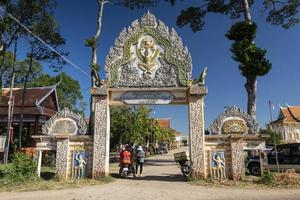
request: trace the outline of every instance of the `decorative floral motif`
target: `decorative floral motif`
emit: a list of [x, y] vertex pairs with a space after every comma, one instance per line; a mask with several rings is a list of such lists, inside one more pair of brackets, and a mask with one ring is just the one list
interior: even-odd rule
[[247, 124], [246, 125], [247, 130], [243, 133], [248, 134], [257, 134], [259, 130], [259, 126], [256, 120], [236, 106], [235, 106], [227, 108], [223, 113], [222, 112], [210, 127], [211, 133], [211, 134], [215, 135], [219, 135], [223, 134], [222, 129], [223, 131], [224, 122], [230, 119], [238, 119], [243, 121]]
[[223, 129], [224, 134], [228, 134], [233, 133], [242, 134], [246, 132], [247, 128], [245, 122], [243, 120], [235, 119], [230, 119], [232, 120], [228, 120], [224, 122]]
[[65, 130], [69, 130], [71, 128], [69, 127], [68, 127], [71, 123], [74, 124], [72, 130], [76, 129], [75, 133], [74, 132], [71, 134], [76, 134], [82, 135], [86, 134], [87, 130], [87, 125], [81, 115], [75, 113], [67, 108], [64, 108], [58, 112], [53, 116], [43, 125], [42, 130], [42, 134], [45, 135], [51, 135], [54, 133], [55, 135], [56, 131], [54, 130], [53, 130], [59, 121], [68, 121], [68, 123], [60, 123], [60, 129], [64, 129], [61, 126], [66, 126], [65, 129]]
[[[111, 48], [107, 57], [105, 67], [109, 87], [165, 87], [188, 86], [188, 82], [191, 78], [192, 64], [192, 60], [187, 48], [183, 46], [183, 44], [180, 38], [173, 28], [170, 32], [163, 22], [157, 21], [154, 15], [148, 12], [142, 17], [141, 21], [135, 20], [130, 27], [123, 29], [115, 42], [115, 46]], [[135, 50], [138, 44], [144, 36], [149, 36], [153, 38], [162, 51], [158, 56], [159, 68], [153, 74], [144, 73], [138, 66], [138, 59], [135, 54], [136, 54]]]

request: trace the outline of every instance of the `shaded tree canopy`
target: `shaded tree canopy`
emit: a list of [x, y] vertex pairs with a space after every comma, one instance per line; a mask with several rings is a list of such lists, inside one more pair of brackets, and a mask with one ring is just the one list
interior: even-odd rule
[[266, 145], [269, 146], [274, 146], [274, 140], [275, 138], [276, 145], [280, 144], [284, 141], [281, 139], [283, 139], [281, 135], [277, 133], [276, 133], [270, 129], [268, 128], [266, 129], [261, 129], [259, 133], [260, 134], [264, 134], [269, 136], [269, 137], [266, 141]]
[[160, 142], [171, 142], [175, 140], [174, 131], [170, 129], [162, 128], [158, 125], [157, 121], [149, 116], [151, 110], [144, 106], [137, 107], [121, 106], [116, 107], [111, 107], [111, 126], [110, 130], [111, 132], [111, 148], [121, 144], [141, 144], [147, 146], [154, 146]]

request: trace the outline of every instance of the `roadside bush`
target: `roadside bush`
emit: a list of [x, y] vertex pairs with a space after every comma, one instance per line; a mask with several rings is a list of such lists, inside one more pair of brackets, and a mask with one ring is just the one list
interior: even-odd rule
[[14, 156], [14, 157], [11, 164], [6, 167], [5, 172], [5, 177], [8, 181], [21, 182], [27, 181], [36, 178], [36, 163], [30, 157], [23, 153], [16, 153]]
[[2, 164], [0, 166], [0, 179], [4, 178], [5, 174], [5, 166], [6, 165]]
[[275, 183], [275, 177], [273, 173], [269, 171], [265, 171], [267, 172], [264, 172], [260, 179], [260, 183], [263, 184], [267, 185], [271, 185]]

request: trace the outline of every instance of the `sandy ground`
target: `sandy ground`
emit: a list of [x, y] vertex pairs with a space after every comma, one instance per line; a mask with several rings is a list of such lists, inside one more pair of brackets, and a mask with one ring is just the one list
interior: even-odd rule
[[[228, 187], [224, 188], [195, 186], [185, 182], [183, 178], [180, 174], [180, 170], [173, 161], [173, 151], [167, 155], [151, 157], [150, 159], [146, 160], [146, 165], [144, 168], [144, 175], [143, 177], [123, 179], [116, 178], [116, 181], [108, 184], [96, 186], [89, 186], [80, 188], [51, 191], [42, 191], [15, 193], [0, 193], [0, 199], [19, 200], [74, 200], [120, 200], [131, 199], [129, 200], [139, 199], [143, 200], [147, 199], [156, 200], [160, 199], [165, 200], [181, 200], [185, 199], [192, 200], [205, 200], [209, 199], [214, 200], [226, 199], [243, 200], [300, 200], [300, 190], [292, 189], [250, 189], [232, 188]], [[116, 176], [114, 172], [112, 176]]]

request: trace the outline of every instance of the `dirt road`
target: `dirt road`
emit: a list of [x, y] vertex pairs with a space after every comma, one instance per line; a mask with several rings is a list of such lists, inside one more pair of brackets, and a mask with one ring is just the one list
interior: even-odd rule
[[300, 200], [300, 190], [290, 189], [280, 189], [276, 190], [272, 189], [253, 189], [227, 188], [207, 187], [197, 186], [186, 183], [181, 175], [179, 170], [173, 160], [172, 152], [167, 155], [153, 157], [147, 160], [147, 163], [144, 169], [144, 176], [140, 178], [117, 179], [113, 182], [108, 184], [96, 186], [91, 186], [73, 189], [69, 189], [52, 191], [46, 191], [14, 193], [0, 193], [0, 199], [19, 200], [94, 200], [121, 200], [128, 199], [133, 200], [137, 199], [146, 200], [150, 199], [157, 200], [182, 200], [186, 199], [191, 200], [219, 200], [223, 199], [246, 200]]

